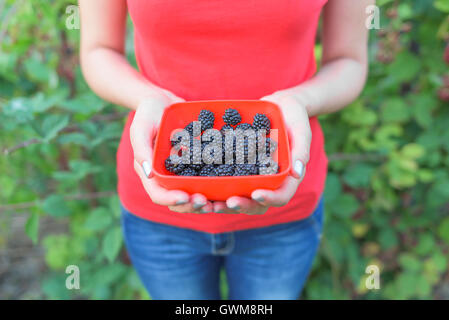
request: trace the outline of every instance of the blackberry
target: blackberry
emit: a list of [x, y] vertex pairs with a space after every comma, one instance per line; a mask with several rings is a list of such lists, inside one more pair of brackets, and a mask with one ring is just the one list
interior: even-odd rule
[[171, 146], [173, 147], [177, 145], [177, 144], [181, 142], [181, 137], [177, 137], [179, 138], [176, 140], [171, 140]]
[[258, 167], [260, 176], [261, 175], [272, 175], [278, 173], [279, 169], [278, 163], [271, 159], [270, 159], [265, 163], [261, 164], [260, 163]]
[[186, 167], [187, 166], [181, 163], [177, 164], [174, 163], [170, 157], [168, 157], [165, 161], [165, 167], [168, 171], [173, 173], [178, 174], [183, 171]]
[[[206, 146], [215, 143], [213, 139], [212, 141], [203, 141], [201, 147], [202, 145], [202, 158], [205, 164], [212, 164], [213, 161], [214, 163], [214, 153], [217, 149], [218, 146], [214, 147], [212, 150], [212, 152], [210, 149], [206, 151], [205, 150]], [[222, 151], [221, 149], [222, 154], [224, 153], [223, 144], [222, 142]]]
[[194, 137], [190, 136], [188, 141], [182, 141], [182, 139], [179, 139], [178, 142], [174, 141], [176, 142], [175, 147], [176, 150], [187, 149], [191, 148], [193, 145], [193, 138]]
[[196, 176], [197, 174], [197, 172], [193, 169], [189, 167], [183, 170], [183, 171], [178, 174], [181, 176]]
[[185, 130], [189, 133], [191, 137], [195, 137], [200, 135], [199, 134], [201, 134], [201, 122], [200, 124], [200, 128], [199, 133], [198, 135], [194, 136], [194, 129], [193, 125], [194, 127], [194, 122], [190, 122], [184, 129]]
[[[202, 149], [196, 151], [194, 147], [194, 138], [190, 137], [190, 142], [188, 146], [181, 142], [176, 148], [179, 149], [178, 154], [180, 157], [184, 157], [184, 153], [187, 153], [189, 158], [189, 162], [187, 163], [182, 163], [187, 167], [192, 167], [192, 165], [195, 170], [197, 170], [201, 169], [202, 164], [201, 163], [201, 157]], [[194, 163], [194, 161], [199, 161], [199, 163]], [[194, 152], [198, 152], [195, 155]]]
[[257, 175], [258, 173], [258, 167], [254, 164], [237, 164], [235, 168], [234, 176], [238, 176]]
[[[234, 148], [235, 158], [237, 162], [241, 162], [242, 158], [243, 159], [243, 163], [255, 163], [256, 157], [256, 149], [257, 149], [255, 137], [245, 136], [243, 136], [243, 140], [241, 137], [239, 138], [236, 137]], [[251, 149], [250, 146], [250, 142], [251, 144]]]
[[253, 121], [253, 127], [258, 130], [262, 129], [266, 129], [268, 135], [270, 128], [271, 130], [271, 123], [267, 116], [263, 114], [258, 113], [254, 116]]
[[199, 176], [217, 176], [217, 173], [215, 169], [215, 166], [211, 164], [210, 164], [203, 166], [203, 167], [199, 173]]
[[250, 129], [252, 129], [253, 128], [251, 124], [245, 123], [241, 123], [243, 124], [239, 124], [236, 128], [237, 129], [235, 130], [240, 129], [243, 131]]
[[[179, 150], [183, 148], [187, 148], [192, 144], [193, 138], [191, 132], [193, 131], [190, 131], [189, 134], [189, 140], [187, 141], [183, 141], [182, 136], [175, 137], [174, 135], [173, 139], [175, 140], [171, 140], [171, 143], [172, 147], [175, 147], [175, 150]], [[184, 130], [189, 131], [191, 128], [187, 129]], [[189, 143], [190, 141], [190, 145]]]
[[230, 164], [234, 163], [235, 153], [235, 143], [229, 146], [229, 150], [227, 150], [227, 147], [224, 139], [223, 138], [222, 150], [223, 160], [222, 160], [224, 164]]
[[213, 128], [215, 118], [213, 113], [211, 111], [203, 109], [204, 110], [201, 110], [199, 115], [197, 120], [201, 122], [201, 128], [203, 131]]
[[277, 146], [277, 142], [274, 140], [268, 137], [265, 140], [265, 144], [266, 156], [268, 157], [272, 156], [275, 151], [276, 151]]
[[[202, 151], [201, 147], [197, 152], [195, 149], [193, 145], [193, 140], [192, 140], [189, 148], [190, 164], [188, 165], [196, 170], [202, 169], [201, 168]], [[194, 161], [199, 161], [199, 163], [194, 163]]]
[[211, 141], [202, 141], [201, 144], [201, 151], [203, 152], [205, 148], [210, 142]]
[[234, 129], [231, 125], [227, 124], [225, 124], [225, 126], [224, 124], [220, 130], [221, 133], [224, 134], [225, 134], [226, 130], [234, 130]]
[[193, 136], [193, 122], [191, 122], [183, 129], [185, 130], [191, 135], [189, 136]]
[[191, 164], [186, 165], [187, 167], [192, 169], [196, 171], [200, 171], [202, 169], [203, 165], [204, 164], [195, 164], [191, 163]]
[[234, 173], [234, 167], [233, 165], [223, 164], [222, 165], [218, 165], [215, 170], [218, 176], [232, 176]]
[[241, 117], [238, 111], [234, 109], [230, 108], [229, 108], [225, 110], [225, 114], [223, 115], [223, 119], [226, 124], [232, 125], [236, 125], [241, 121]]

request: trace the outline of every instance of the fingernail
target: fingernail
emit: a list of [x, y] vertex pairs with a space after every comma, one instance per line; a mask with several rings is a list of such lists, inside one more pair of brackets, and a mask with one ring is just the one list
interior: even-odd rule
[[240, 206], [237, 205], [235, 206], [230, 207], [230, 209], [238, 211], [239, 209], [240, 211]]
[[181, 205], [189, 203], [188, 202], [188, 200], [179, 200], [177, 201], [176, 201], [175, 205]]
[[300, 160], [296, 160], [294, 166], [294, 170], [297, 174], [300, 179], [302, 179], [304, 175], [305, 170], [305, 166], [304, 165]]
[[252, 199], [258, 202], [263, 202], [265, 199], [261, 196], [252, 196]]
[[152, 171], [151, 165], [150, 162], [146, 161], [143, 161], [142, 164], [142, 168], [146, 177], [148, 178], [150, 175]]
[[213, 212], [218, 213], [224, 213], [224, 210], [222, 209], [218, 209], [220, 210], [216, 210]]
[[208, 213], [209, 211], [204, 208], [203, 208], [199, 211], [202, 213]]
[[204, 205], [205, 207], [205, 203], [195, 203], [194, 202], [193, 207], [195, 210], [202, 208]]

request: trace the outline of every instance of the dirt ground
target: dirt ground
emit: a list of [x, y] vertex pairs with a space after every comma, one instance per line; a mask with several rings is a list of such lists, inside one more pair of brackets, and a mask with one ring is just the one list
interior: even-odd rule
[[[0, 299], [44, 299], [41, 289], [41, 281], [47, 270], [45, 265], [43, 248], [39, 245], [34, 245], [24, 232], [24, 227], [28, 214], [26, 213], [2, 213], [0, 216]], [[53, 219], [42, 217], [40, 224], [40, 235], [45, 234], [64, 231], [67, 227], [63, 224]]]

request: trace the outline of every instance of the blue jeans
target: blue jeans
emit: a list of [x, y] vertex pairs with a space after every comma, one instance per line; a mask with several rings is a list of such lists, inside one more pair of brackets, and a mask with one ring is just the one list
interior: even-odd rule
[[315, 212], [306, 219], [272, 226], [218, 234], [213, 234], [161, 224], [142, 219], [122, 208], [122, 224], [126, 245], [132, 262], [141, 280], [152, 298], [165, 300], [220, 299], [219, 280], [221, 267], [225, 269], [229, 290], [229, 299], [253, 300], [276, 299], [298, 299], [310, 270], [320, 242], [323, 222], [323, 200], [321, 200]]

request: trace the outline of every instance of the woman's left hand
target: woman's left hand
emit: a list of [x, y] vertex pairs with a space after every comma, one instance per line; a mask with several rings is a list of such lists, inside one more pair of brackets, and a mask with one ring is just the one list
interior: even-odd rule
[[279, 189], [275, 190], [269, 190], [259, 189], [252, 192], [251, 199], [237, 196], [231, 197], [224, 202], [214, 202], [214, 212], [221, 213], [243, 213], [251, 215], [259, 214], [263, 214], [267, 211], [269, 207], [280, 207], [286, 205], [294, 195], [305, 174], [306, 165], [309, 160], [309, 155], [311, 139], [311, 131], [306, 106], [286, 91], [279, 91], [260, 99], [272, 102], [278, 105], [282, 111], [289, 135], [291, 149], [292, 163], [292, 169], [290, 174]]

